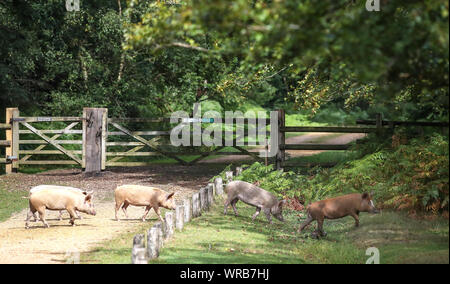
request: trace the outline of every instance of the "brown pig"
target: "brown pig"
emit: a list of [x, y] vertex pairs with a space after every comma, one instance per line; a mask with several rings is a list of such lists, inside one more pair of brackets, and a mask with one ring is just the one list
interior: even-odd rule
[[176, 206], [174, 197], [175, 193], [168, 193], [158, 188], [138, 185], [123, 185], [116, 188], [115, 193], [115, 200], [116, 204], [115, 209], [115, 219], [119, 222], [118, 215], [118, 211], [121, 207], [127, 219], [128, 217], [126, 209], [129, 205], [138, 206], [146, 206], [145, 211], [142, 217], [142, 221], [144, 222], [147, 215], [151, 208], [153, 208], [159, 219], [164, 222], [161, 216], [159, 207], [162, 207], [168, 209], [175, 210]]
[[58, 211], [63, 210], [67, 210], [71, 218], [69, 223], [73, 226], [75, 225], [74, 221], [77, 216], [76, 210], [77, 211], [92, 215], [97, 215], [92, 202], [92, 194], [88, 194], [86, 195], [66, 190], [55, 189], [56, 188], [51, 188], [38, 191], [30, 195], [29, 200], [29, 204], [30, 210], [27, 216], [25, 227], [29, 229], [29, 220], [35, 213], [37, 211], [43, 224], [48, 228], [49, 226], [45, 219], [45, 215], [46, 209]]
[[307, 219], [301, 226], [297, 232], [300, 232], [313, 221], [316, 220], [318, 224], [317, 229], [313, 234], [314, 238], [318, 235], [322, 236], [326, 236], [326, 232], [323, 231], [323, 223], [324, 219], [336, 219], [351, 216], [355, 219], [355, 227], [359, 226], [359, 212], [379, 213], [380, 212], [376, 209], [372, 200], [372, 194], [365, 193], [361, 194], [355, 193], [315, 202], [311, 204], [307, 207]]

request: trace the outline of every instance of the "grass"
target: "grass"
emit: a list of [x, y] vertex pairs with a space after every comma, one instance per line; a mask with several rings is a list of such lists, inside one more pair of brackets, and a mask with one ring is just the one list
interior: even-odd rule
[[[368, 257], [365, 253], [367, 248], [376, 247], [380, 250], [380, 263], [449, 263], [449, 240], [448, 235], [449, 227], [448, 220], [438, 218], [432, 221], [411, 219], [402, 213], [394, 212], [384, 212], [378, 215], [361, 214], [361, 226], [355, 229], [353, 219], [349, 217], [337, 220], [326, 220], [324, 227], [329, 235], [319, 241], [308, 237], [315, 225], [310, 226], [303, 234], [296, 233], [299, 223], [298, 212], [288, 211], [284, 213], [286, 222], [282, 223], [276, 220], [270, 226], [262, 213], [254, 223], [250, 218], [254, 212], [254, 208], [238, 202], [239, 216], [235, 218], [234, 214], [223, 216], [222, 200], [218, 200], [210, 211], [186, 225], [183, 232], [176, 232], [172, 240], [165, 244], [159, 259], [151, 263], [172, 264], [176, 263], [189, 264], [243, 264], [278, 263], [282, 264], [299, 263], [365, 263]], [[133, 236], [150, 228], [152, 224], [146, 223], [136, 232], [128, 232], [88, 253], [82, 255], [82, 263], [129, 263]]]
[[[151, 227], [153, 223], [159, 221], [155, 215], [151, 217], [150, 222], [147, 218], [147, 222], [143, 223], [139, 226], [133, 231], [128, 231], [121, 234], [109, 241], [101, 244], [89, 252], [87, 253], [83, 253], [80, 257], [80, 262], [83, 263], [108, 264], [129, 264], [131, 261], [131, 252], [133, 239], [134, 235], [145, 232]], [[161, 209], [163, 216], [166, 209]]]
[[28, 195], [27, 191], [19, 191], [15, 190], [13, 191], [9, 191], [1, 187], [0, 188], [0, 222], [4, 221], [10, 217], [13, 213], [18, 212], [22, 210], [28, 206], [28, 200], [21, 197]]
[[350, 151], [327, 151], [321, 153], [309, 156], [304, 156], [288, 159], [289, 163], [291, 163], [294, 165], [297, 163], [340, 163], [353, 160], [357, 158], [358, 153]]

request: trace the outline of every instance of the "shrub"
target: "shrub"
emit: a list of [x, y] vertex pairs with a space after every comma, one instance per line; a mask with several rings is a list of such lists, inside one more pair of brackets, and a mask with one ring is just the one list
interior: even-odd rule
[[385, 147], [356, 160], [343, 162], [332, 169], [315, 169], [315, 174], [305, 175], [298, 175], [292, 172], [273, 171], [273, 166], [267, 167], [258, 163], [251, 164], [237, 179], [257, 184], [263, 188], [276, 194], [280, 197], [295, 198], [306, 204], [322, 199], [344, 194], [358, 192], [374, 192], [375, 199], [380, 207], [430, 212], [436, 214], [443, 211], [448, 211], [449, 201], [449, 151], [448, 138], [438, 134], [434, 134], [428, 138], [416, 138], [409, 141], [394, 136], [390, 147]]

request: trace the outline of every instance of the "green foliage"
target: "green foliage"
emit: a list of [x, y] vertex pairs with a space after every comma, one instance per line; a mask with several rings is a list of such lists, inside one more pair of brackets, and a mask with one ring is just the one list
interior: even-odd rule
[[346, 160], [334, 168], [329, 170], [321, 169], [313, 175], [297, 175], [292, 172], [285, 172], [273, 171], [272, 166], [266, 167], [258, 163], [252, 165], [241, 174], [238, 179], [250, 182], [257, 182], [262, 187], [279, 195], [298, 198], [302, 202], [307, 203], [339, 195], [357, 192], [374, 192], [375, 199], [381, 207], [431, 212], [435, 214], [448, 210], [449, 204], [449, 151], [448, 138], [440, 135], [436, 134], [428, 138], [416, 138], [402, 145], [401, 138], [394, 135], [390, 146], [368, 154], [361, 158], [350, 161]]
[[[351, 3], [347, 0], [333, 1], [267, 1], [263, 0], [209, 1], [189, 0], [177, 6], [150, 3], [158, 12], [145, 15], [140, 22], [131, 25], [128, 32], [131, 46], [159, 46], [170, 45], [180, 41], [191, 48], [200, 48], [212, 57], [239, 58], [238, 68], [224, 76], [217, 88], [221, 90], [239, 90], [247, 96], [249, 90], [262, 89], [257, 85], [277, 87], [273, 91], [267, 88], [269, 95], [282, 93], [299, 107], [315, 112], [324, 104], [331, 101], [342, 102], [349, 107], [362, 105], [375, 107], [386, 106], [389, 113], [413, 119], [423, 118], [436, 119], [448, 118], [448, 15], [448, 2], [443, 0], [423, 1], [389, 1], [382, 3], [382, 12], [372, 13], [366, 11], [363, 0]], [[203, 36], [210, 38], [213, 44], [206, 44]]]

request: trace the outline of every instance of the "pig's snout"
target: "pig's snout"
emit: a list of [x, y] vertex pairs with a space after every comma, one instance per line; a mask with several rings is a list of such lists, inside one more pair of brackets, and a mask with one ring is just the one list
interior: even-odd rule
[[379, 214], [381, 211], [378, 209], [374, 208], [370, 213], [375, 214]]
[[281, 214], [277, 214], [275, 215], [274, 215], [279, 221], [284, 222], [285, 222], [284, 218]]

